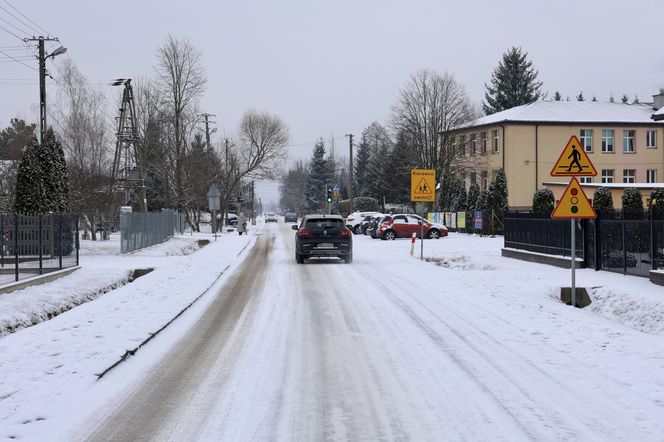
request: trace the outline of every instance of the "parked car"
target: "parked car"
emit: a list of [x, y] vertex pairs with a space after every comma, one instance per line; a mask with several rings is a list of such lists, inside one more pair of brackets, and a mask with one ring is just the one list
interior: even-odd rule
[[265, 216], [265, 222], [277, 222], [277, 217], [276, 213], [272, 212], [267, 212]]
[[377, 235], [382, 239], [392, 240], [400, 237], [404, 238], [411, 237], [414, 232], [419, 239], [423, 226], [424, 238], [437, 239], [448, 235], [447, 227], [441, 224], [429, 222], [416, 215], [408, 214], [394, 214], [379, 225]]
[[379, 214], [376, 212], [354, 212], [349, 215], [346, 219], [346, 225], [353, 233], [358, 234], [362, 233], [361, 230], [361, 224], [367, 216], [374, 216]]
[[[238, 221], [238, 217], [237, 215], [232, 213], [228, 213], [226, 219], [226, 225], [235, 226], [237, 226]], [[218, 215], [217, 218], [217, 222], [220, 223], [222, 219], [222, 215]]]
[[296, 213], [292, 212], [286, 212], [284, 216], [284, 222], [297, 222], [298, 217], [297, 217]]
[[353, 255], [352, 246], [352, 233], [344, 224], [344, 219], [338, 215], [306, 215], [302, 220], [300, 225], [293, 225], [292, 229], [297, 231], [295, 238], [295, 259], [298, 264], [302, 264], [306, 258], [321, 257], [336, 257], [342, 259], [347, 263], [352, 262]]
[[372, 217], [370, 224], [365, 233], [366, 234], [370, 235], [373, 240], [379, 238], [378, 233], [378, 228], [381, 223], [391, 218], [390, 215], [380, 215]]

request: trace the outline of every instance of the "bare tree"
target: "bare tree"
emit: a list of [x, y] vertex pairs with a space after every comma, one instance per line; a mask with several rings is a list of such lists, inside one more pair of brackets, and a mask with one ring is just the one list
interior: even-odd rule
[[396, 132], [406, 135], [411, 141], [416, 152], [420, 167], [428, 168], [436, 170], [439, 176], [448, 171], [458, 159], [452, 147], [451, 139], [446, 135], [447, 131], [458, 126], [474, 117], [473, 107], [463, 86], [455, 80], [452, 74], [446, 73], [442, 74], [428, 70], [421, 70], [412, 75], [409, 83], [400, 92], [398, 100], [393, 107], [392, 125]]
[[165, 116], [169, 121], [172, 129], [172, 138], [170, 139], [172, 150], [171, 160], [174, 166], [174, 188], [177, 210], [183, 210], [185, 203], [185, 197], [183, 175], [183, 160], [187, 144], [186, 136], [187, 128], [195, 111], [196, 104], [206, 85], [206, 78], [204, 70], [201, 64], [201, 53], [195, 49], [189, 40], [169, 36], [165, 43], [158, 50], [158, 64], [157, 68], [159, 83], [163, 94], [161, 102]]
[[80, 213], [91, 222], [92, 238], [96, 240], [94, 227], [99, 214], [104, 212], [107, 201], [107, 194], [112, 156], [111, 122], [104, 114], [106, 100], [103, 91], [90, 87], [74, 63], [65, 59], [61, 74], [61, 88], [54, 106], [56, 128], [64, 148], [70, 177], [70, 208], [75, 212]]

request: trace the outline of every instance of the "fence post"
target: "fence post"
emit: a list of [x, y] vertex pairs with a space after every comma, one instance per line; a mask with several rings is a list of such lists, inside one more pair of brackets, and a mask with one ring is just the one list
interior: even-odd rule
[[4, 268], [4, 248], [5, 244], [4, 219], [4, 215], [0, 215], [0, 267]]
[[76, 246], [76, 265], [78, 266], [80, 265], [79, 260], [79, 251], [80, 245], [79, 238], [80, 218], [76, 216], [76, 221], [75, 225], [76, 229], [75, 228]]
[[63, 252], [62, 241], [62, 215], [58, 215], [58, 231], [59, 239], [58, 237], [59, 255], [59, 269], [62, 270], [62, 256]]
[[650, 252], [651, 266], [651, 270], [657, 270], [656, 261], [656, 245], [654, 225], [654, 212], [655, 208], [651, 206], [649, 211], [650, 215]]
[[43, 273], [43, 216], [44, 215], [40, 214], [38, 220], [38, 238], [39, 260], [39, 274], [42, 275]]
[[600, 232], [601, 228], [600, 223], [601, 225], [601, 212], [598, 211], [597, 216], [594, 223], [594, 230], [593, 235], [594, 233], [595, 255], [595, 270], [598, 271], [601, 269], [602, 263], [602, 254], [601, 252], [602, 248]]
[[627, 268], [626, 263], [626, 237], [625, 239], [626, 232], [625, 223], [624, 210], [625, 209], [621, 210], [621, 221], [622, 243], [622, 248], [623, 270], [623, 274], [627, 274], [626, 269]]
[[19, 281], [19, 237], [18, 239], [19, 231], [19, 216], [15, 214], [14, 219], [14, 244], [15, 266], [15, 281]]

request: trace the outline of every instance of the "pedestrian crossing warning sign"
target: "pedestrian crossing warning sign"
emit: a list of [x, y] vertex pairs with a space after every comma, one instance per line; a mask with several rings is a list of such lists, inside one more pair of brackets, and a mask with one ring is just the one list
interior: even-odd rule
[[575, 219], [596, 218], [596, 212], [590, 203], [577, 179], [573, 176], [565, 191], [551, 215], [552, 218], [561, 219]]
[[596, 176], [597, 172], [595, 168], [577, 137], [573, 135], [569, 140], [558, 160], [551, 171], [551, 176]]
[[435, 202], [435, 170], [415, 169], [411, 169], [411, 201], [418, 202]]

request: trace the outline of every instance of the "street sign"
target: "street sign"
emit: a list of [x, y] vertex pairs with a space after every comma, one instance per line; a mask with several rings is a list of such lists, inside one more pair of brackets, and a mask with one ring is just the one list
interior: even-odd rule
[[552, 214], [551, 217], [557, 219], [575, 219], [596, 218], [596, 213], [585, 194], [579, 183], [575, 177], [573, 177], [559, 201]]
[[340, 192], [340, 187], [339, 183], [332, 183], [331, 186], [331, 190], [334, 192]]
[[219, 189], [216, 184], [210, 185], [208, 193], [207, 192], [209, 210], [220, 210], [220, 193]]
[[551, 171], [551, 176], [596, 176], [597, 172], [591, 161], [577, 137], [573, 135], [569, 140]]
[[435, 202], [435, 170], [415, 169], [411, 169], [411, 201], [422, 202]]

